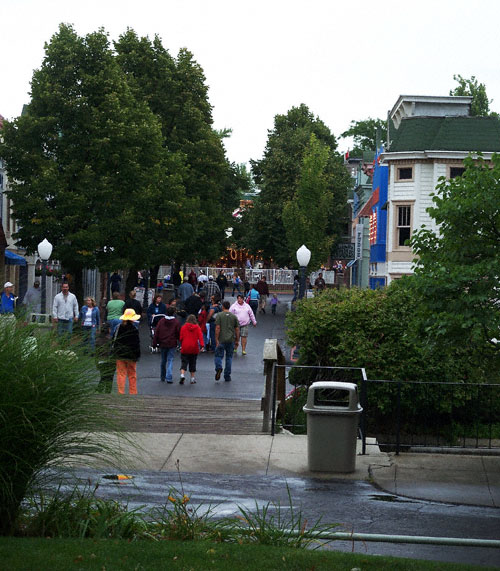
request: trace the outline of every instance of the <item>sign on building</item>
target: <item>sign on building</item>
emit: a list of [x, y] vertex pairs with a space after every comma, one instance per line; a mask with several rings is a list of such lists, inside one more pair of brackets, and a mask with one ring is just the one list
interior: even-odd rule
[[362, 258], [363, 248], [363, 224], [358, 224], [356, 225], [355, 236], [355, 260], [358, 260]]

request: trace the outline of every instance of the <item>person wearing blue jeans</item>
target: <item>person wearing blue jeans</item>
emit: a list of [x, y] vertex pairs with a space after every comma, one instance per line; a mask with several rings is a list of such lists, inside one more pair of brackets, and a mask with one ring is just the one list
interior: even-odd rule
[[81, 323], [83, 333], [84, 345], [88, 345], [92, 354], [94, 353], [95, 349], [96, 332], [100, 325], [100, 315], [94, 299], [90, 296], [85, 299], [86, 305], [80, 310], [79, 319]]
[[175, 309], [172, 305], [166, 308], [165, 317], [161, 318], [156, 327], [152, 343], [153, 347], [160, 347], [161, 353], [160, 378], [161, 382], [173, 383], [173, 361], [176, 353], [176, 349], [180, 336], [180, 323], [175, 316]]
[[79, 309], [76, 296], [69, 291], [69, 284], [65, 281], [61, 286], [61, 292], [56, 295], [53, 302], [52, 317], [53, 323], [57, 324], [57, 331], [59, 336], [64, 336], [71, 337], [73, 329], [73, 322], [78, 320]]
[[[239, 322], [236, 316], [229, 311], [230, 305], [229, 301], [222, 302], [222, 312], [217, 313], [215, 321], [215, 331], [216, 347], [214, 357], [215, 371], [215, 380], [218, 381], [221, 377], [223, 371], [224, 373], [224, 379], [227, 383], [231, 381], [232, 360], [234, 351], [238, 347], [240, 334]], [[222, 362], [225, 354], [225, 365], [223, 370]]]
[[173, 363], [176, 352], [176, 347], [160, 347], [161, 354], [160, 379], [162, 382], [173, 383]]

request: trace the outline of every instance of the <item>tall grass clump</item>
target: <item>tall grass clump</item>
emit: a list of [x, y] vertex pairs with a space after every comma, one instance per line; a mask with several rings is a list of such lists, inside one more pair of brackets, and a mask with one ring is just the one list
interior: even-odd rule
[[110, 431], [109, 411], [105, 411], [104, 404], [94, 398], [96, 387], [96, 374], [90, 358], [84, 356], [76, 344], [72, 346], [68, 341], [64, 347], [57, 338], [48, 333], [38, 333], [30, 326], [23, 327], [15, 318], [1, 316], [0, 321], [0, 535], [11, 534], [23, 500], [34, 485], [41, 485], [48, 474], [47, 467], [53, 467], [62, 462], [67, 466], [76, 455], [110, 457], [113, 453], [112, 444], [108, 444], [103, 434]]

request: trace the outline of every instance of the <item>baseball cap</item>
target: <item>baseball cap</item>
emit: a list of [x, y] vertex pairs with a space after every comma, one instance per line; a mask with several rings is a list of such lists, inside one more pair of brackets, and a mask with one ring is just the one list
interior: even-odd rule
[[15, 285], [9, 281], [8, 281], [4, 284], [4, 288], [11, 287], [12, 287]]

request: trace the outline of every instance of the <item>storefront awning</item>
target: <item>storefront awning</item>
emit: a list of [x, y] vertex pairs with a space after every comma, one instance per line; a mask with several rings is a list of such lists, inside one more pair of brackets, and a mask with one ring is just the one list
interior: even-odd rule
[[5, 263], [11, 265], [26, 265], [27, 263], [24, 257], [20, 256], [17, 254], [8, 250], [5, 250]]

